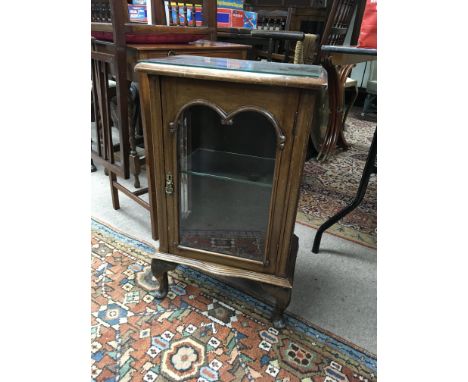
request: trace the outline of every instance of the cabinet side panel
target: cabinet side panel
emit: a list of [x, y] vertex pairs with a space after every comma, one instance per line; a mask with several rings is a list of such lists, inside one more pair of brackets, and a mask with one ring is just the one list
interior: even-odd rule
[[144, 138], [146, 145], [146, 153], [145, 151], [148, 185], [148, 190], [150, 209], [150, 217], [152, 224], [152, 235], [153, 239], [158, 240], [159, 238], [159, 227], [161, 227], [158, 222], [157, 203], [155, 179], [155, 173], [156, 169], [153, 164], [155, 163], [155, 153], [153, 147], [153, 133], [151, 130], [152, 123], [151, 122], [150, 101], [150, 87], [148, 77], [145, 73], [140, 73], [139, 76], [142, 122]]
[[162, 130], [162, 116], [161, 97], [160, 78], [157, 76], [144, 76], [140, 81], [142, 105], [142, 110], [146, 118], [145, 128], [147, 132], [145, 136], [146, 144], [152, 154], [152, 158], [147, 158], [148, 183], [154, 187], [154, 193], [156, 197], [156, 203], [152, 204], [153, 213], [157, 213], [157, 219], [159, 232], [160, 248], [161, 251], [167, 251], [168, 247], [167, 222], [167, 213], [166, 198], [164, 192], [164, 166]]
[[172, 176], [173, 191], [172, 194], [166, 195], [167, 215], [167, 223], [166, 227], [168, 234], [168, 252], [175, 253], [178, 241], [178, 208], [177, 197], [179, 190], [177, 174], [177, 150], [175, 138], [175, 134], [170, 132], [168, 124], [174, 121], [174, 116], [178, 109], [177, 105], [177, 101], [180, 97], [181, 90], [172, 84], [172, 78], [168, 77], [161, 77], [162, 113], [161, 139], [164, 143], [164, 177], [168, 176]]
[[314, 111], [316, 107], [316, 93], [309, 91], [302, 91], [297, 111], [296, 132], [293, 143], [293, 149], [290, 164], [289, 163], [288, 186], [286, 192], [286, 199], [287, 203], [283, 220], [284, 221], [279, 253], [284, 255], [278, 257], [277, 268], [279, 276], [287, 277], [292, 280], [294, 269], [294, 265], [289, 260], [289, 256], [296, 217], [300, 187], [306, 153], [307, 145], [309, 140], [310, 130], [316, 113]]

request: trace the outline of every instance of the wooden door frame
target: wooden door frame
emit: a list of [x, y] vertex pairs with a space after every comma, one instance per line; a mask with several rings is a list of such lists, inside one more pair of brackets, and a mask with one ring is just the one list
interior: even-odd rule
[[[274, 274], [277, 272], [277, 258], [281, 239], [280, 234], [283, 221], [284, 194], [288, 185], [282, 180], [291, 160], [292, 144], [293, 120], [285, 118], [282, 111], [283, 120], [277, 122], [286, 138], [284, 144], [277, 143], [274, 179], [270, 202], [269, 219], [265, 244], [266, 262], [260, 262], [237, 257], [188, 248], [179, 245], [179, 188], [177, 148], [177, 135], [169, 132], [170, 128], [169, 124], [174, 121], [181, 107], [185, 105], [191, 96], [185, 97], [185, 101], [177, 99], [174, 92], [181, 91], [180, 87], [187, 89], [201, 97], [220, 107], [229, 113], [242, 107], [241, 101], [224, 100], [221, 102], [208, 91], [202, 92], [207, 85], [206, 81], [166, 77], [162, 79], [161, 90], [165, 96], [162, 100], [162, 110], [164, 131], [165, 165], [165, 174], [172, 173], [174, 185], [174, 195], [166, 197], [168, 220], [170, 224], [168, 238], [168, 248], [169, 252], [177, 255], [214, 263], [220, 263], [226, 265], [258, 272]], [[250, 105], [270, 112], [272, 108], [266, 107], [269, 102], [264, 100], [260, 102], [254, 102]], [[243, 89], [242, 85], [223, 82], [222, 86], [231, 88], [230, 93]], [[263, 85], [253, 85], [248, 89], [257, 88], [260, 93], [268, 91]], [[279, 96], [276, 102], [276, 108], [280, 109], [283, 105], [278, 102]], [[288, 89], [291, 94], [298, 93], [297, 90]], [[298, 99], [294, 99], [293, 103], [296, 107]], [[214, 84], [209, 84], [210, 90]], [[288, 125], [282, 127], [282, 123]], [[192, 81], [188, 85], [187, 81]]]

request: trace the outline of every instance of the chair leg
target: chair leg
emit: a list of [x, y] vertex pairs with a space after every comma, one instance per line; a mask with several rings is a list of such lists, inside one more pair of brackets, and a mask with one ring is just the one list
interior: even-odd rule
[[116, 176], [112, 171], [108, 171], [111, 191], [112, 204], [114, 209], [116, 210], [120, 209], [119, 197], [118, 193], [118, 189], [114, 186], [114, 182], [118, 180]]
[[136, 143], [136, 132], [138, 125], [140, 110], [140, 104], [138, 88], [133, 86], [133, 99], [129, 99], [129, 103], [132, 107], [131, 120], [129, 117], [129, 132], [130, 154], [131, 169], [134, 177], [134, 188], [141, 188], [139, 176], [141, 169], [140, 164], [140, 160], [139, 156], [137, 152]]
[[94, 163], [92, 157], [91, 160], [91, 172], [96, 172], [97, 170], [97, 169]]
[[318, 228], [314, 241], [312, 251], [314, 253], [318, 253], [320, 248], [321, 239], [324, 232], [326, 230], [352, 211], [361, 203], [365, 195], [370, 177], [370, 175], [377, 172], [375, 163], [377, 150], [377, 130], [375, 131], [361, 179], [355, 198], [350, 204], [341, 210], [325, 222]]
[[134, 179], [134, 187], [136, 188], [140, 188], [141, 186], [139, 178], [139, 174], [141, 173], [141, 169], [140, 160], [139, 156], [135, 153], [131, 153], [130, 156], [131, 162], [131, 172], [133, 173]]

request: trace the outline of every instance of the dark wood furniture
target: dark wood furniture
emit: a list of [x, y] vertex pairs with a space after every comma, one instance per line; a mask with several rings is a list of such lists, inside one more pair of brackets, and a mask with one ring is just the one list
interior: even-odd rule
[[[291, 39], [287, 38], [272, 38], [273, 35], [283, 36], [285, 32], [288, 37], [291, 29], [291, 23], [296, 10], [293, 6], [286, 9], [281, 9], [277, 10], [267, 9], [258, 9], [257, 28], [253, 30], [244, 28], [218, 28], [218, 36], [222, 41], [240, 42], [252, 45], [252, 51], [249, 55], [249, 59], [266, 59], [269, 61], [288, 62], [289, 53], [295, 42], [297, 37]], [[291, 32], [297, 33], [303, 36], [303, 32]], [[268, 35], [264, 34], [271, 33]]]
[[[331, 63], [328, 53], [322, 54], [321, 46], [340, 46], [344, 44], [350, 28], [353, 15], [355, 15], [355, 20], [351, 34], [351, 42], [357, 41], [360, 24], [365, 4], [365, 0], [334, 0], [329, 3], [328, 13], [324, 29], [319, 38], [319, 42], [314, 60], [314, 64], [321, 64], [327, 69], [329, 80], [329, 98], [328, 103], [330, 112], [326, 129], [322, 132], [317, 130], [311, 138], [312, 143], [318, 152], [317, 160], [326, 160], [335, 150], [337, 146], [347, 150], [348, 146], [344, 138], [343, 131], [346, 118], [358, 95], [357, 82], [347, 79], [355, 63], [353, 62], [338, 65]], [[252, 31], [252, 35], [263, 37], [270, 40], [267, 55], [268, 60], [277, 59], [288, 63], [291, 59], [287, 50], [283, 56], [274, 53], [275, 41], [302, 41], [304, 37], [297, 32], [277, 31]], [[348, 87], [354, 89], [353, 97], [345, 109], [344, 101], [345, 91]]]
[[[258, 12], [258, 21], [257, 19], [258, 30], [281, 31], [291, 31], [318, 34], [322, 34], [330, 7], [330, 1], [324, 0], [246, 0], [245, 5], [245, 9]], [[223, 41], [231, 42], [235, 42], [252, 45], [255, 49], [249, 56], [250, 59], [256, 59], [257, 57], [266, 58], [266, 53], [268, 49], [268, 39], [262, 39], [258, 37], [249, 36], [251, 30], [242, 28], [218, 28], [218, 38]], [[275, 61], [284, 62], [284, 46], [289, 44], [289, 49], [293, 51], [294, 47], [292, 43], [285, 43], [278, 40], [273, 48], [273, 58]]]
[[297, 237], [293, 234], [301, 177], [310, 129], [315, 115], [317, 94], [326, 86], [325, 70], [318, 66], [282, 64], [219, 58], [188, 56], [177, 56], [141, 61], [135, 68], [139, 75], [145, 137], [147, 144], [147, 166], [152, 169], [150, 183], [156, 200], [154, 213], [158, 219], [160, 246], [152, 261], [152, 272], [159, 282], [158, 298], [164, 298], [168, 290], [167, 271], [181, 263], [220, 276], [235, 277], [259, 282], [265, 292], [273, 294], [276, 304], [273, 321], [276, 328], [285, 327], [282, 315], [290, 301], [298, 243]]
[[[128, 106], [129, 84], [126, 79], [132, 79], [127, 72], [133, 73], [133, 68], [136, 63], [129, 54], [127, 41], [130, 36], [134, 37], [149, 35], [166, 36], [186, 34], [203, 37], [210, 36], [212, 40], [216, 38], [216, 0], [198, 0], [193, 3], [203, 5], [203, 21], [201, 26], [177, 25], [166, 25], [163, 1], [152, 1], [153, 23], [150, 25], [130, 22], [129, 17], [127, 0], [91, 0], [91, 33], [107, 33], [112, 35], [112, 42], [106, 42], [99, 40], [95, 40], [94, 47], [95, 51], [113, 55], [113, 63], [111, 67], [111, 73], [116, 83], [117, 114], [120, 139], [120, 152], [121, 162], [118, 174], [126, 179], [130, 176], [130, 167], [132, 167], [136, 187], [139, 183], [138, 174], [141, 160], [137, 157], [135, 144], [132, 148], [130, 140], [134, 137], [135, 126], [128, 122]], [[186, 5], [183, 9], [186, 13]]]
[[281, 11], [286, 12], [290, 9], [294, 10], [290, 17], [289, 26], [290, 27], [285, 30], [300, 31], [307, 33], [321, 34], [330, 8], [330, 0], [246, 0], [246, 7], [257, 12], [276, 12]]
[[[258, 10], [258, 22], [257, 29], [251, 31], [251, 36], [254, 38], [263, 39], [268, 41], [268, 45], [262, 49], [257, 48], [255, 52], [256, 58], [265, 59], [268, 61], [272, 61], [274, 55], [275, 61], [288, 62], [289, 54], [291, 47], [297, 40], [297, 36], [292, 36], [292, 34], [303, 34], [303, 32], [290, 32], [290, 27], [292, 18], [295, 12], [295, 8], [292, 7], [287, 10]], [[278, 39], [273, 38], [276, 34], [279, 35], [284, 36], [284, 38]]]
[[291, 7], [286, 10], [259, 10], [257, 18], [257, 30], [283, 31], [287, 31], [290, 30], [291, 20], [295, 12], [295, 8]]
[[[93, 76], [92, 91], [94, 100], [93, 104], [96, 117], [97, 137], [98, 150], [92, 152], [92, 159], [102, 164], [105, 168], [109, 177], [112, 203], [114, 209], [120, 209], [119, 196], [119, 191], [123, 193], [153, 214], [149, 203], [140, 197], [149, 191], [149, 187], [142, 188], [132, 191], [117, 181], [117, 176], [128, 180], [131, 168], [135, 179], [135, 186], [140, 186], [138, 177], [142, 158], [138, 155], [135, 137], [135, 126], [130, 107], [136, 108], [138, 106], [129, 102], [129, 88], [132, 82], [127, 80], [127, 61], [126, 42], [128, 33], [140, 33], [143, 27], [147, 26], [129, 22], [127, 0], [91, 0], [91, 32], [108, 32], [112, 34], [112, 42], [107, 42], [107, 51], [100, 51], [101, 42], [93, 38], [91, 58]], [[119, 159], [118, 163], [114, 154], [115, 148], [112, 132], [112, 125], [117, 126], [119, 137]], [[110, 78], [115, 81], [115, 100], [112, 114], [110, 96], [111, 90], [109, 83]], [[156, 219], [151, 216], [152, 237], [156, 239], [158, 235]]]
[[[141, 188], [135, 191], [130, 190], [117, 181], [117, 176], [125, 177], [125, 166], [121, 164], [128, 158], [124, 153], [128, 152], [134, 161], [138, 161], [138, 172], [140, 159], [136, 152], [136, 142], [131, 138], [135, 136], [128, 133], [128, 126], [136, 126], [128, 119], [137, 114], [135, 110], [128, 112], [136, 105], [128, 101], [128, 83], [125, 79], [120, 81], [126, 86], [121, 86], [117, 80], [115, 88], [117, 103], [113, 113], [111, 103], [112, 93], [108, 82], [112, 78], [116, 78], [115, 71], [119, 74], [119, 66], [116, 55], [97, 51], [95, 42], [93, 38], [91, 55], [92, 73], [92, 96], [96, 127], [96, 149], [92, 151], [92, 159], [104, 166], [108, 174], [110, 184], [112, 203], [114, 209], [120, 208], [118, 191], [122, 192], [150, 212], [151, 216], [152, 237], [157, 239], [157, 229], [156, 220], [152, 215], [154, 210], [150, 208], [150, 204], [144, 200], [140, 196], [150, 191], [149, 187]], [[112, 125], [116, 125], [119, 135], [119, 143], [120, 161], [116, 161], [116, 146], [112, 131]], [[119, 97], [119, 92], [125, 93]], [[117, 114], [112, 118], [112, 114]]]
[[[247, 45], [206, 40], [200, 40], [186, 44], [126, 44], [126, 67], [127, 79], [133, 81], [138, 82], [138, 76], [134, 70], [135, 65], [140, 61], [152, 58], [158, 58], [176, 55], [194, 55], [212, 57], [221, 57], [243, 59], [247, 58], [247, 53], [251, 47]], [[113, 50], [112, 43], [104, 41], [96, 41], [98, 51], [106, 53]]]
[[[135, 179], [135, 184], [139, 185], [138, 177], [141, 166], [145, 161], [144, 157], [139, 155], [137, 151], [136, 122], [132, 117], [133, 113], [128, 112], [134, 109], [139, 113], [139, 104], [133, 105], [128, 102], [129, 96], [129, 89], [131, 82], [138, 82], [138, 77], [134, 70], [135, 65], [141, 60], [164, 57], [175, 55], [195, 55], [211, 57], [220, 57], [245, 59], [251, 47], [247, 45], [229, 43], [206, 40], [199, 40], [195, 42], [186, 44], [125, 44], [125, 61], [119, 60], [114, 55], [116, 49], [114, 43], [105, 41], [93, 40], [95, 53], [113, 55], [113, 64], [109, 68], [108, 77], [116, 80], [116, 84], [126, 83], [126, 89], [119, 85], [120, 93], [117, 92], [117, 101], [118, 111], [117, 120], [120, 121], [121, 115], [126, 116], [127, 123], [119, 124], [120, 145], [119, 152], [120, 163], [113, 162], [113, 169], [119, 177], [129, 178], [130, 171]], [[107, 159], [94, 152], [93, 156], [99, 164], [108, 163]], [[138, 190], [138, 195], [144, 194], [146, 189]], [[122, 81], [123, 71], [125, 71], [126, 78]], [[122, 111], [119, 105], [119, 101], [123, 107]], [[136, 202], [140, 204], [141, 199]], [[143, 203], [144, 208], [147, 205]]]
[[[138, 60], [150, 57], [160, 57], [179, 53], [235, 57], [244, 58], [249, 47], [210, 41], [204, 41], [188, 44], [127, 44], [128, 35], [138, 36], [150, 34], [164, 35], [187, 34], [216, 38], [216, 0], [203, 0], [203, 26], [175, 25], [167, 26], [163, 14], [163, 2], [153, 1], [153, 25], [129, 23], [127, 2], [123, 0], [91, 0], [92, 15], [91, 32], [112, 32], [112, 41], [93, 40], [92, 53], [94, 107], [97, 117], [98, 138], [97, 149], [92, 151], [92, 172], [94, 168], [93, 160], [105, 167], [109, 175], [113, 208], [119, 210], [119, 191], [150, 211], [151, 217], [152, 235], [155, 240], [158, 236], [157, 222], [150, 207], [152, 198], [150, 186], [132, 191], [117, 181], [117, 177], [128, 179], [133, 174], [135, 187], [139, 188], [139, 175], [141, 166], [145, 161], [145, 157], [138, 154], [136, 130], [139, 111], [139, 103], [132, 104], [129, 90], [131, 81], [136, 79], [133, 69]], [[112, 139], [112, 125], [117, 126], [119, 135], [118, 144]], [[115, 98], [113, 119], [111, 115], [111, 91], [115, 91]], [[148, 191], [150, 204], [140, 197]], [[109, 89], [109, 79], [115, 80], [115, 89]], [[117, 162], [114, 152], [115, 148], [119, 153]], [[99, 86], [103, 88], [98, 91]]]
[[[336, 66], [329, 62], [328, 54], [321, 54], [321, 47], [325, 45], [343, 45], [349, 30], [353, 15], [356, 14], [356, 21], [354, 25], [352, 38], [354, 38], [355, 30], [360, 30], [360, 21], [362, 15], [364, 0], [334, 0], [328, 3], [328, 13], [324, 30], [318, 38], [317, 51], [312, 59], [314, 64], [322, 64], [327, 70], [329, 78], [329, 87], [328, 106], [329, 110], [328, 123], [325, 129], [315, 129], [311, 137], [311, 151], [317, 152], [317, 160], [326, 160], [334, 151], [337, 146], [348, 149], [343, 133], [346, 118], [358, 95], [357, 82], [347, 78], [354, 67], [354, 63]], [[291, 62], [293, 57], [289, 55], [289, 46], [304, 40], [305, 34], [301, 32], [287, 31], [256, 30], [251, 32], [252, 36], [261, 37], [269, 41], [266, 57], [268, 61], [275, 60], [286, 62]], [[351, 102], [345, 108], [344, 101], [346, 88], [352, 88], [354, 92]], [[289, 43], [283, 45], [287, 48], [283, 54], [275, 53], [275, 48], [280, 41]]]
[[[290, 56], [291, 46], [295, 46], [298, 41], [302, 41], [305, 35], [303, 32], [287, 31], [254, 30], [251, 31], [251, 36], [255, 38], [263, 39], [268, 41], [268, 47], [266, 51], [257, 51], [257, 58], [265, 58], [269, 62], [274, 61], [287, 63], [292, 61]], [[283, 43], [283, 51], [279, 53], [278, 45], [279, 41]]]
[[[338, 212], [319, 227], [314, 240], [312, 252], [318, 253], [322, 236], [325, 231], [330, 227], [352, 211], [361, 203], [365, 195], [371, 174], [377, 174], [377, 166], [376, 162], [377, 150], [377, 128], [376, 128], [365, 165], [359, 186], [354, 200], [347, 206]], [[348, 65], [366, 61], [375, 60], [377, 56], [377, 49], [366, 49], [353, 47], [331, 46], [322, 46], [322, 54], [327, 54], [330, 62], [334, 62], [335, 65]], [[337, 113], [336, 118], [340, 117]]]
[[[123, 28], [117, 28], [117, 25], [124, 25], [128, 17], [128, 11], [124, 13], [123, 3], [116, 1], [99, 1], [91, 0], [91, 6], [92, 12], [91, 17], [92, 31], [98, 31], [102, 28], [110, 26], [110, 31], [113, 32], [113, 43], [109, 43], [109, 49], [105, 53], [107, 56], [98, 55], [98, 45], [99, 41], [93, 38], [92, 47], [92, 59], [93, 73], [97, 74], [101, 73], [106, 76], [108, 80], [115, 80], [116, 93], [118, 109], [118, 117], [120, 121], [119, 128], [120, 153], [121, 163], [110, 163], [108, 157], [101, 155], [102, 151], [107, 152], [107, 147], [105, 150], [99, 149], [97, 153], [93, 151], [92, 156], [96, 162], [112, 164], [114, 173], [126, 179], [130, 176], [130, 152], [128, 114], [128, 84], [125, 77], [125, 64], [126, 60], [125, 47], [125, 34]], [[103, 113], [108, 114], [110, 124], [110, 105], [108, 110], [94, 110], [97, 116], [102, 118]], [[102, 72], [102, 68], [103, 64], [98, 64], [98, 62], [106, 60], [106, 73]], [[100, 105], [96, 100], [97, 91], [93, 88], [93, 94], [95, 99], [93, 106]], [[110, 91], [108, 82], [101, 85], [106, 87], [106, 98]], [[98, 128], [102, 125], [102, 121], [96, 119]], [[97, 71], [97, 65], [102, 67]], [[96, 85], [94, 81], [93, 77], [93, 87]], [[107, 105], [105, 101], [102, 105]], [[112, 29], [113, 24], [116, 27]], [[101, 95], [104, 96], [104, 90]]]
[[318, 55], [317, 62], [321, 63], [327, 71], [329, 84], [329, 106], [330, 112], [328, 125], [320, 144], [317, 160], [326, 160], [329, 156], [333, 154], [337, 146], [346, 150], [348, 146], [343, 134], [344, 126], [347, 115], [357, 97], [357, 85], [354, 86], [355, 92], [354, 97], [345, 110], [344, 105], [344, 97], [347, 86], [347, 80], [350, 73], [355, 64], [354, 62], [337, 65], [333, 64], [330, 55], [321, 48], [324, 46], [343, 46], [350, 27], [353, 16], [355, 14], [355, 20], [351, 34], [351, 44], [357, 42], [359, 32], [362, 19], [362, 15], [365, 4], [365, 0], [333, 0], [322, 37], [320, 43], [320, 48]]
[[[125, 42], [125, 39], [121, 41], [115, 38], [131, 34], [135, 35], [156, 34], [160, 35], [187, 34], [197, 34], [201, 37], [208, 36], [212, 39], [216, 39], [216, 0], [198, 0], [190, 1], [190, 4], [198, 5], [202, 5], [203, 9], [202, 14], [202, 26], [191, 25], [181, 22], [179, 17], [175, 23], [170, 22], [169, 27], [167, 24], [163, 0], [152, 0], [151, 7], [152, 20], [151, 24], [145, 24], [130, 22], [128, 14], [128, 4], [127, 0], [91, 0], [91, 29], [95, 32], [112, 32], [114, 35], [114, 42], [118, 43]], [[183, 5], [183, 11], [186, 16], [187, 12], [187, 2], [177, 2], [177, 12], [179, 9], [179, 3]], [[115, 31], [115, 25], [119, 25], [119, 31], [117, 37]]]

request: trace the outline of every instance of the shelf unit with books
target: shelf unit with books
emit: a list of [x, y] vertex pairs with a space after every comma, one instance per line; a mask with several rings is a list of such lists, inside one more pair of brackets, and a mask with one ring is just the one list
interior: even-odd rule
[[187, 12], [195, 7], [199, 7], [201, 13], [199, 23], [194, 23], [190, 24], [182, 18], [178, 18], [178, 22], [172, 22], [172, 18], [168, 23], [164, 0], [147, 0], [147, 23], [134, 22], [130, 21], [127, 0], [91, 0], [91, 28], [92, 32], [102, 32], [113, 33], [115, 38], [115, 34], [113, 24], [113, 19], [118, 19], [118, 27], [124, 35], [145, 35], [149, 34], [164, 35], [190, 34], [195, 36], [199, 35], [200, 38], [207, 37], [212, 40], [216, 40], [216, 0], [192, 0], [189, 2], [177, 2], [177, 11], [182, 4], [182, 13]]

